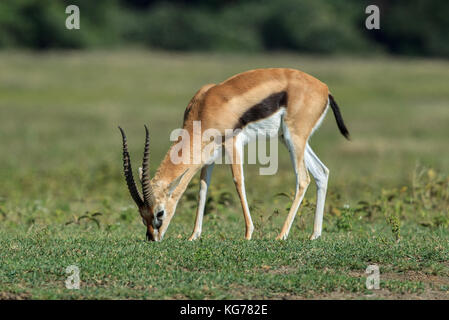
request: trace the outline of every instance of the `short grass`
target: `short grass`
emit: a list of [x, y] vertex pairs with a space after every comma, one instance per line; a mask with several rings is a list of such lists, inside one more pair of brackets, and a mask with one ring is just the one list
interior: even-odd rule
[[[287, 55], [237, 55], [173, 54], [132, 50], [112, 52], [56, 52], [52, 53], [0, 52], [0, 298], [64, 299], [97, 298], [199, 299], [250, 298], [300, 299], [305, 298], [449, 298], [449, 149], [446, 144], [449, 134], [449, 61], [387, 58], [320, 57]], [[243, 241], [244, 222], [228, 168], [223, 165], [216, 168], [213, 176], [202, 240], [194, 242], [185, 241], [193, 227], [197, 182], [195, 178], [180, 204], [163, 243], [144, 242], [144, 228], [126, 189], [121, 170], [121, 149], [118, 123], [127, 130], [134, 167], [139, 165], [143, 144], [143, 123], [149, 123], [152, 137], [152, 173], [169, 146], [169, 132], [181, 125], [183, 110], [193, 94], [204, 83], [219, 82], [236, 73], [253, 68], [274, 67], [298, 67], [327, 83], [341, 108], [353, 139], [349, 143], [340, 136], [331, 112], [311, 141], [312, 147], [331, 171], [323, 237], [315, 242], [307, 240], [313, 225], [314, 187], [310, 187], [287, 241], [275, 241], [289, 206], [294, 180], [286, 149], [280, 144], [279, 172], [274, 176], [259, 176], [257, 165], [247, 165], [247, 191], [256, 228], [253, 241]], [[78, 291], [65, 288], [65, 268], [76, 264], [80, 269], [81, 286]], [[374, 264], [380, 267], [380, 290], [368, 290], [365, 285], [367, 267]]]

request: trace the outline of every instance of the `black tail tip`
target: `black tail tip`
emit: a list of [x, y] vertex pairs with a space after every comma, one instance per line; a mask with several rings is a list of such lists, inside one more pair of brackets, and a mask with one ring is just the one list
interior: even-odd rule
[[332, 109], [340, 132], [347, 140], [351, 140], [349, 132], [344, 122], [339, 108], [335, 100], [331, 94], [329, 94], [329, 103]]
[[351, 137], [349, 132], [347, 129], [343, 131], [341, 131], [341, 133], [347, 140], [351, 141]]

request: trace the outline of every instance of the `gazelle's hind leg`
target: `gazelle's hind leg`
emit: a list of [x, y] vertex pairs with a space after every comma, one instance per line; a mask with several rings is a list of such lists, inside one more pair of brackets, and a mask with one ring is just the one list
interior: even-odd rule
[[249, 208], [247, 201], [244, 181], [243, 166], [243, 142], [237, 136], [231, 139], [233, 139], [231, 150], [226, 150], [228, 154], [231, 158], [231, 168], [234, 182], [240, 199], [244, 216], [246, 229], [245, 236], [247, 240], [251, 239], [254, 228], [250, 213]]
[[285, 240], [288, 236], [291, 227], [300, 205], [310, 182], [310, 178], [307, 171], [304, 161], [304, 145], [301, 143], [301, 139], [293, 136], [284, 122], [282, 123], [283, 139], [289, 151], [296, 178], [296, 186], [294, 199], [286, 220], [280, 234], [275, 238]]
[[317, 201], [315, 214], [314, 229], [312, 236], [309, 238], [312, 240], [316, 239], [321, 236], [324, 209], [328, 180], [329, 172], [328, 168], [324, 165], [316, 155], [311, 148], [307, 142], [305, 154], [305, 161], [306, 167], [310, 172], [314, 178], [316, 183], [317, 189]]
[[213, 164], [206, 165], [202, 168], [201, 172], [200, 181], [200, 189], [199, 194], [198, 205], [196, 215], [195, 226], [192, 234], [188, 240], [194, 240], [198, 239], [201, 235], [202, 229], [202, 224], [207, 195], [208, 185], [209, 187], [212, 171], [215, 163], [211, 163]]

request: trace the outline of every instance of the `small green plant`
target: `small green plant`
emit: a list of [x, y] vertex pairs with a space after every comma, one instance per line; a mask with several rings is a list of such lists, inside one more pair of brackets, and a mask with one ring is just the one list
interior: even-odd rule
[[[223, 185], [210, 184], [208, 188], [206, 203], [205, 208], [205, 215], [213, 213], [218, 213], [222, 211], [230, 206], [234, 205], [234, 198], [233, 194], [226, 189]], [[186, 191], [182, 200], [182, 205], [190, 209], [195, 209], [198, 203], [199, 183], [199, 179], [194, 179], [189, 185]]]
[[355, 209], [349, 207], [349, 206], [345, 205], [340, 211], [341, 211], [341, 213], [337, 218], [336, 222], [336, 226], [339, 231], [351, 231], [353, 228], [353, 222], [355, 215]]
[[[296, 218], [299, 223], [295, 225], [296, 229], [303, 230], [306, 228], [305, 216], [309, 213], [313, 211], [315, 207], [315, 203], [313, 203], [309, 200], [307, 198], [303, 198], [300, 208], [298, 210]], [[279, 197], [284, 197], [289, 200], [284, 209], [287, 214], [290, 211], [291, 205], [294, 201], [295, 195], [294, 191], [288, 192], [290, 193], [282, 192], [278, 193], [273, 196], [274, 198]], [[280, 210], [276, 208], [273, 213], [269, 218], [270, 222], [272, 222], [273, 217], [280, 213]]]
[[386, 221], [391, 228], [392, 233], [397, 243], [398, 242], [400, 241], [400, 235], [401, 225], [399, 216], [396, 211], [393, 213], [386, 216]]
[[444, 215], [445, 214], [441, 214], [436, 216], [433, 218], [434, 225], [437, 227], [441, 227], [448, 228], [449, 226], [449, 216], [448, 214]]
[[262, 230], [265, 224], [265, 218], [264, 213], [260, 206], [261, 202], [257, 200], [254, 200], [249, 207], [250, 211], [257, 219], [254, 220], [255, 231], [258, 237], [258, 238], [262, 238], [264, 233], [263, 230]]
[[90, 213], [87, 211], [82, 215], [78, 217], [77, 215], [73, 214], [73, 220], [71, 220], [65, 223], [65, 225], [75, 224], [80, 225], [82, 220], [86, 220], [89, 222], [93, 222], [98, 226], [96, 227], [100, 228], [100, 222], [97, 218], [97, 217], [102, 215], [102, 213], [98, 212]]
[[120, 217], [119, 215], [120, 220], [125, 222], [130, 223], [135, 220], [136, 215], [134, 207], [130, 206], [123, 208], [120, 211]]
[[293, 191], [289, 193], [283, 192], [278, 193], [273, 196], [274, 198], [279, 197], [284, 197], [288, 199], [289, 201], [288, 205], [285, 208], [286, 211], [288, 211], [290, 210], [290, 206], [294, 199], [294, 193]]

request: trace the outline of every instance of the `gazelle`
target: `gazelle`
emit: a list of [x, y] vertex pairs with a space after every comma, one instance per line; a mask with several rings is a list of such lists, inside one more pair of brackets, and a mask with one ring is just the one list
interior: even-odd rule
[[[217, 148], [225, 147], [225, 151], [234, 157], [231, 166], [234, 181], [242, 206], [246, 228], [245, 238], [250, 240], [254, 229], [246, 196], [242, 161], [244, 144], [251, 138], [245, 128], [249, 126], [262, 130], [268, 128], [280, 130], [282, 138], [290, 154], [296, 179], [295, 196], [286, 220], [277, 239], [286, 239], [304, 195], [310, 182], [309, 171], [314, 178], [317, 186], [317, 201], [313, 233], [310, 238], [315, 239], [321, 235], [324, 208], [329, 172], [327, 168], [314, 153], [308, 143], [308, 139], [321, 123], [330, 105], [340, 131], [349, 140], [349, 134], [344, 123], [338, 106], [325, 84], [313, 77], [298, 70], [282, 68], [252, 70], [238, 74], [219, 84], [206, 84], [193, 97], [185, 110], [183, 127], [190, 135], [190, 139], [194, 139], [193, 128], [193, 121], [201, 121], [202, 131], [212, 128], [218, 130], [229, 143], [219, 144]], [[134, 181], [125, 133], [119, 126], [123, 140], [124, 173], [130, 194], [136, 203], [143, 221], [147, 229], [147, 240], [159, 241], [162, 239], [175, 212], [178, 201], [196, 172], [201, 169], [199, 198], [194, 229], [189, 240], [198, 239], [201, 235], [206, 196], [212, 172], [214, 159], [203, 160], [198, 163], [192, 162], [174, 164], [169, 155], [177, 142], [172, 145], [160, 165], [154, 177], [150, 181], [149, 170], [149, 132], [145, 125], [146, 135], [143, 163], [140, 173], [143, 198], [140, 194]], [[229, 136], [223, 135], [227, 129], [243, 129]]]

